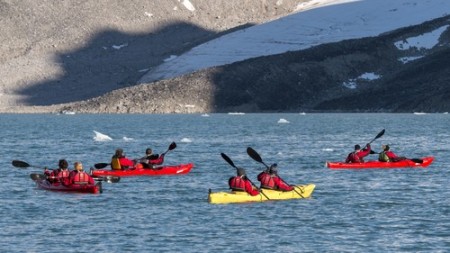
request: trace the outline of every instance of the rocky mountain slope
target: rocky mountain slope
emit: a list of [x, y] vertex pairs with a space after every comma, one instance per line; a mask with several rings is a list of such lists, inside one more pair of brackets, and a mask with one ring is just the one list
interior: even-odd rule
[[[393, 31], [377, 37], [366, 38], [321, 45], [307, 50], [253, 59], [225, 66], [208, 69], [176, 78], [128, 88], [109, 93], [104, 96], [66, 107], [65, 109], [83, 112], [120, 113], [190, 113], [243, 111], [241, 112], [282, 111], [297, 112], [301, 111], [318, 112], [446, 112], [450, 110], [450, 28], [450, 17], [444, 17], [426, 23]], [[437, 45], [431, 48], [418, 48], [412, 47], [407, 50], [399, 49], [395, 44], [410, 38], [433, 32], [440, 28], [447, 28], [440, 37]], [[365, 78], [366, 73], [377, 76], [377, 78]]]
[[135, 85], [148, 69], [161, 63], [165, 59], [188, 50], [193, 47], [223, 34], [292, 13], [296, 8], [299, 1], [291, 0], [264, 1], [258, 0], [241, 1], [233, 0], [219, 0], [215, 1], [203, 0], [159, 0], [153, 1], [137, 0], [129, 1], [107, 0], [20, 1], [0, 0], [0, 76], [0, 112], [13, 112], [49, 110], [60, 106], [55, 106], [47, 108], [42, 106], [78, 101], [100, 96], [110, 91]]

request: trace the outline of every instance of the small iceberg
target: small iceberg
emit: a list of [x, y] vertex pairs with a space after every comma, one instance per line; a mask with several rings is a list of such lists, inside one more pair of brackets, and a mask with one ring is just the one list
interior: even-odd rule
[[278, 120], [278, 124], [279, 123], [283, 124], [290, 123], [289, 121], [283, 118], [282, 118]]
[[182, 138], [180, 142], [187, 143], [193, 142], [192, 141], [192, 140], [188, 138]]
[[112, 141], [113, 139], [107, 135], [101, 133], [94, 130], [95, 136], [92, 138], [96, 141]]
[[306, 113], [304, 112], [302, 112], [298, 114], [302, 115], [306, 115]]
[[124, 136], [123, 139], [125, 141], [132, 141], [135, 139]]
[[230, 112], [227, 114], [232, 115], [245, 115], [245, 113], [241, 112]]
[[414, 115], [424, 115], [427, 113], [423, 112], [414, 112]]
[[325, 148], [321, 150], [328, 152], [332, 152], [335, 150], [331, 148]]
[[201, 115], [203, 117], [209, 117], [210, 115], [206, 113]]

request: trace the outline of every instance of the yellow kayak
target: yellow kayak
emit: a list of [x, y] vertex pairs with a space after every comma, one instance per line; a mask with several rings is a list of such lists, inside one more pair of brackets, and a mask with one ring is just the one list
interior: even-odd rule
[[264, 194], [259, 194], [255, 196], [252, 196], [245, 192], [232, 191], [228, 192], [209, 192], [208, 199], [209, 202], [215, 204], [239, 203], [248, 202], [259, 202], [273, 200], [283, 200], [305, 198], [309, 198], [312, 194], [315, 188], [315, 184], [310, 184], [306, 185], [299, 185], [295, 186], [295, 190], [286, 192], [274, 190], [262, 189]]

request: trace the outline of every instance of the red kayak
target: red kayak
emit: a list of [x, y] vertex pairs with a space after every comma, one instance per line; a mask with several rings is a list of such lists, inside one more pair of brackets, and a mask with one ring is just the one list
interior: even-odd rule
[[69, 185], [67, 186], [60, 183], [51, 183], [47, 180], [46, 180], [44, 175], [41, 177], [34, 176], [37, 174], [32, 174], [32, 178], [36, 183], [39, 188], [52, 191], [70, 192], [81, 193], [87, 193], [98, 194], [102, 192], [102, 183], [98, 181], [95, 185], [83, 184], [79, 184], [81, 185], [75, 184]]
[[400, 161], [394, 162], [369, 161], [362, 163], [355, 163], [333, 162], [326, 162], [326, 166], [331, 169], [367, 169], [380, 168], [384, 169], [399, 168], [412, 167], [424, 168], [430, 165], [433, 161], [435, 157], [425, 157], [418, 159], [408, 159]]
[[193, 167], [193, 163], [188, 164], [183, 164], [171, 166], [165, 166], [157, 167], [152, 169], [136, 168], [132, 168], [124, 170], [118, 170], [92, 169], [90, 174], [94, 177], [115, 176], [123, 177], [136, 176], [151, 176], [172, 175], [185, 174], [189, 173]]

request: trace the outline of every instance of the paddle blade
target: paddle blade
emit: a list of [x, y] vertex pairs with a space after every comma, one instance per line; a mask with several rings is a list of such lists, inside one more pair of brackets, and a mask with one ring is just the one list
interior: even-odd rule
[[168, 150], [172, 150], [176, 148], [177, 146], [175, 142], [172, 142], [169, 146]]
[[415, 163], [419, 163], [422, 164], [423, 162], [423, 160], [421, 159], [415, 158], [411, 158], [413, 159], [409, 159]]
[[236, 168], [236, 167], [233, 162], [226, 154], [222, 153], [221, 154], [222, 158], [229, 163], [232, 167]]
[[102, 169], [108, 166], [109, 165], [111, 164], [108, 163], [98, 163], [93, 166], [97, 169]]
[[384, 135], [385, 131], [385, 129], [384, 129], [379, 133], [378, 134], [375, 138], [376, 139], [377, 139]]
[[31, 176], [30, 177], [33, 181], [44, 180], [46, 179], [46, 176], [43, 174], [39, 174], [33, 173], [29, 175]]
[[22, 168], [26, 168], [31, 166], [27, 163], [23, 161], [15, 160], [13, 160], [12, 163], [13, 166], [15, 167]]
[[250, 147], [248, 147], [247, 150], [248, 155], [253, 159], [258, 162], [263, 163], [261, 156], [253, 149]]
[[99, 181], [104, 181], [108, 183], [118, 183], [120, 181], [120, 177], [116, 176], [108, 176], [104, 177], [95, 177], [94, 180]]

